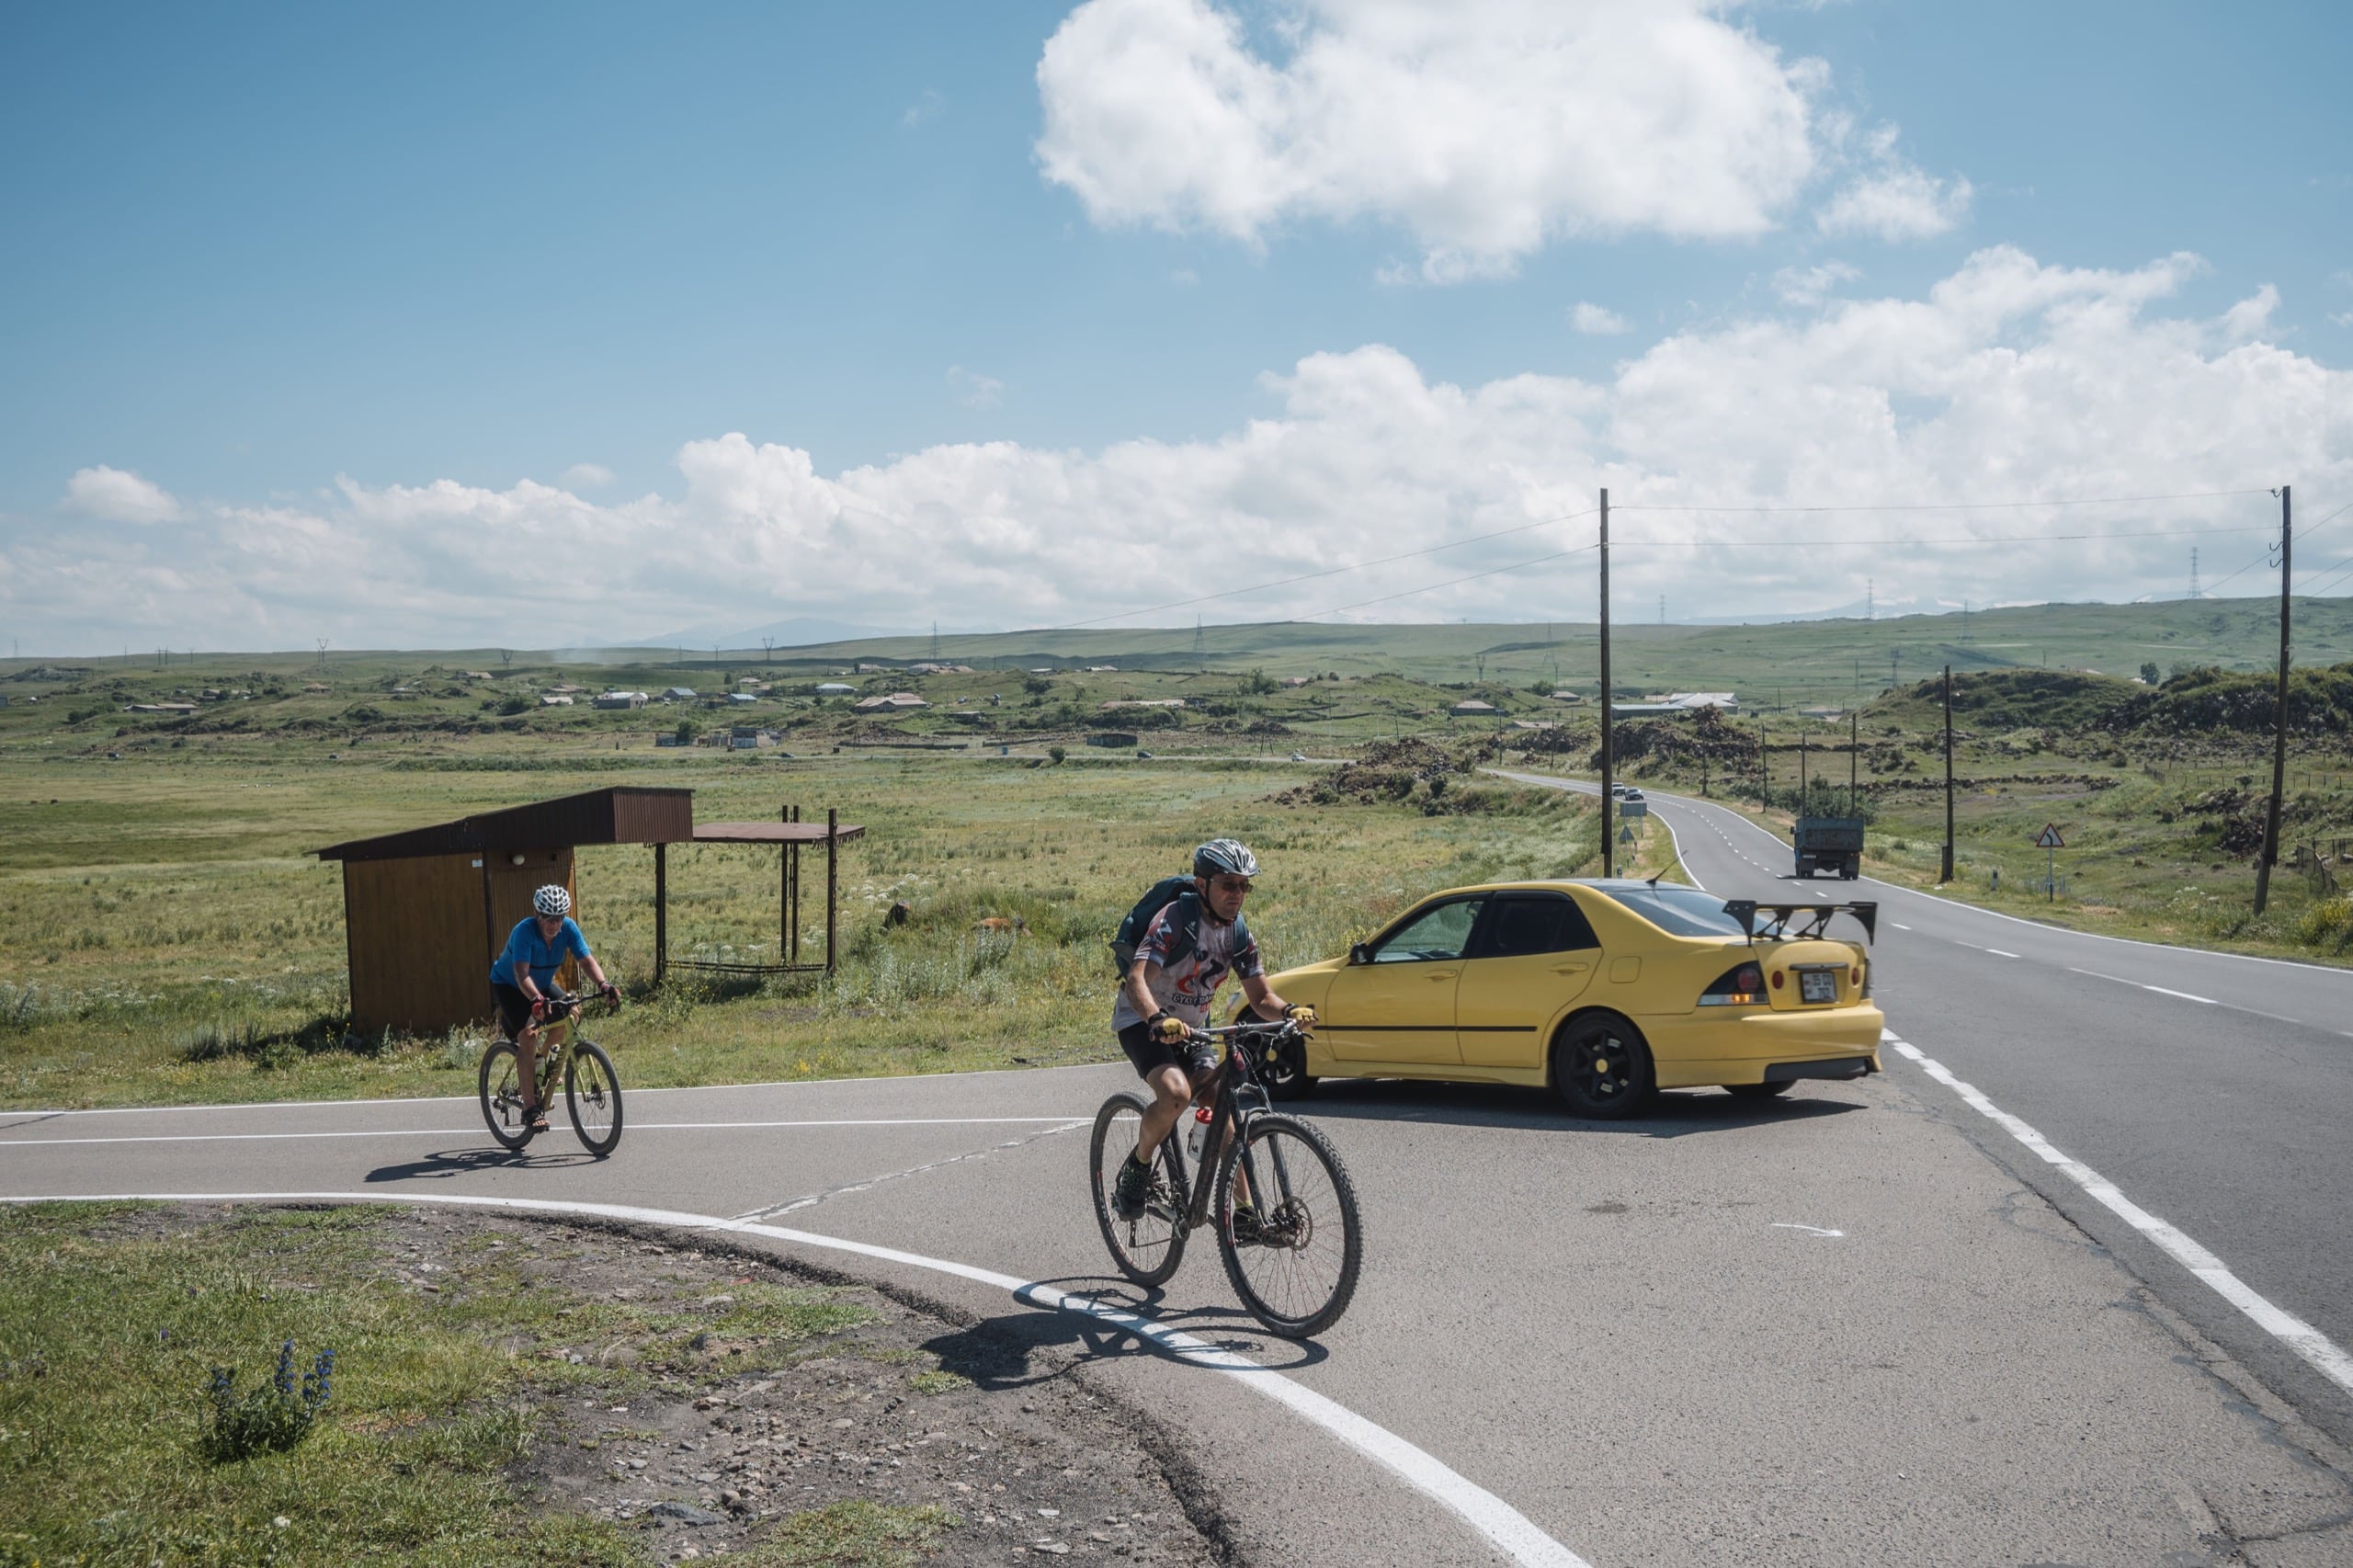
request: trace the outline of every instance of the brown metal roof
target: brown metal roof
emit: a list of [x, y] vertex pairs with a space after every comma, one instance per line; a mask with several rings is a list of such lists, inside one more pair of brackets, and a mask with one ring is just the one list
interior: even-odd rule
[[[827, 835], [824, 822], [755, 822], [711, 823], [696, 824], [691, 836], [693, 842], [786, 843], [824, 843]], [[865, 827], [841, 823], [836, 829], [837, 842], [847, 842], [863, 835]]]
[[574, 846], [688, 841], [696, 836], [690, 788], [612, 787], [470, 816], [452, 822], [330, 846], [316, 852], [322, 859], [369, 860], [468, 852], [563, 847]]

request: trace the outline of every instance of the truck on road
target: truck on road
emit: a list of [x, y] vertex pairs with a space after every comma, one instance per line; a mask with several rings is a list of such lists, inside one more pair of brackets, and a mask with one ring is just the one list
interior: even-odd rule
[[1859, 817], [1799, 816], [1792, 828], [1796, 876], [1810, 878], [1824, 870], [1834, 871], [1844, 880], [1855, 880], [1859, 874], [1859, 862], [1864, 841], [1865, 819]]

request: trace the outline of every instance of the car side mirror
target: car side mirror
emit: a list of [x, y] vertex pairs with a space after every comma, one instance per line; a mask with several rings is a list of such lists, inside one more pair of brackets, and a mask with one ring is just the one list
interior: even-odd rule
[[1349, 964], [1354, 965], [1370, 964], [1372, 960], [1372, 952], [1369, 943], [1359, 942], [1353, 945], [1349, 953]]

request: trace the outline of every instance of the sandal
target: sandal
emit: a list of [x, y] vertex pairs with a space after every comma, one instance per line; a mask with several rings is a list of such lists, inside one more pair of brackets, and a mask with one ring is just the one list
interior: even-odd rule
[[543, 1108], [534, 1108], [525, 1112], [529, 1119], [529, 1131], [535, 1134], [550, 1131], [550, 1127], [548, 1118]]

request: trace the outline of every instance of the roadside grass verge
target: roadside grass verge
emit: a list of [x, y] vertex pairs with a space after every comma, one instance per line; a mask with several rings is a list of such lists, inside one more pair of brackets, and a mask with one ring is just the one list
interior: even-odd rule
[[[723, 1312], [576, 1297], [518, 1267], [497, 1232], [471, 1235], [455, 1263], [412, 1274], [415, 1245], [387, 1225], [395, 1210], [252, 1210], [199, 1222], [164, 1208], [53, 1204], [0, 1209], [0, 1562], [346, 1562], [366, 1559], [438, 1564], [643, 1562], [642, 1536], [608, 1519], [544, 1510], [509, 1480], [546, 1431], [551, 1401], [585, 1387], [620, 1395], [656, 1385], [686, 1391], [787, 1360], [874, 1317], [835, 1291], [748, 1283], [731, 1286]], [[289, 1449], [217, 1464], [204, 1458], [205, 1389], [213, 1367], [237, 1368], [240, 1387], [266, 1378], [286, 1341], [304, 1365], [322, 1347], [337, 1353], [333, 1393], [307, 1438]], [[883, 1542], [921, 1531], [902, 1521], [857, 1527]]]

